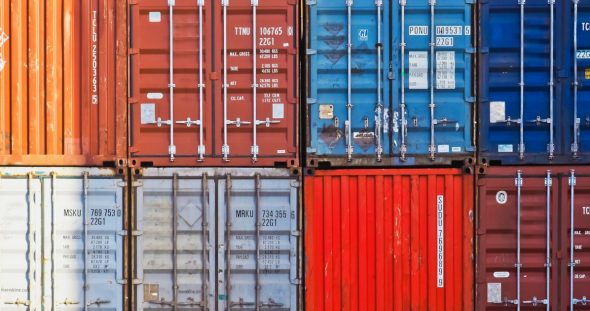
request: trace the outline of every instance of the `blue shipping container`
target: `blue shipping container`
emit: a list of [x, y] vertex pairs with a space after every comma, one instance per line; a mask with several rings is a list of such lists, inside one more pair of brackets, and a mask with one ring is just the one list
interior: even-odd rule
[[[480, 89], [479, 114], [479, 145], [480, 161], [484, 164], [539, 164], [580, 163], [588, 160], [590, 148], [590, 110], [586, 78], [590, 79], [590, 48], [590, 30], [582, 29], [590, 20], [588, 1], [581, 1], [576, 10], [572, 1], [529, 0], [520, 2], [515, 0], [496, 0], [480, 2], [480, 33], [479, 82]], [[574, 37], [577, 37], [578, 47], [574, 48]], [[579, 16], [575, 22], [575, 10]], [[577, 34], [573, 31], [576, 24]], [[578, 73], [576, 78], [575, 65]]]
[[354, 165], [446, 165], [470, 159], [473, 155], [473, 104], [472, 63], [474, 50], [472, 46], [472, 5], [463, 0], [439, 0], [432, 3], [428, 0], [401, 1], [397, 0], [308, 0], [307, 55], [308, 60], [307, 77], [307, 164], [313, 166], [326, 162], [333, 166]]

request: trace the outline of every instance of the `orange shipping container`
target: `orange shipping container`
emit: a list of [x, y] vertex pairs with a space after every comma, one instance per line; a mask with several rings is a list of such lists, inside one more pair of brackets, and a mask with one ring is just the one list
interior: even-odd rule
[[474, 176], [456, 169], [366, 170], [346, 170], [316, 171], [313, 175], [305, 178], [305, 274], [306, 311], [328, 310], [447, 310], [464, 311], [473, 310], [473, 210]]
[[72, 1], [62, 0], [0, 0], [0, 165], [63, 165], [74, 166], [116, 164], [120, 166], [124, 165], [127, 151], [127, 110], [126, 106], [127, 80], [126, 1], [104, 0]]

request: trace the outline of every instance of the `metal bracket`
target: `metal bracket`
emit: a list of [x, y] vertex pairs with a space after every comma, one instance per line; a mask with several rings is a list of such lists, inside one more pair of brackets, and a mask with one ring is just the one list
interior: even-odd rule
[[239, 128], [242, 124], [247, 125], [251, 124], [251, 122], [249, 121], [243, 121], [239, 118], [235, 119], [237, 120], [227, 120], [226, 123], [228, 125], [234, 125]]
[[185, 124], [186, 126], [190, 128], [193, 125], [201, 126], [202, 122], [199, 120], [192, 121], [190, 117], [185, 120], [181, 121], [176, 121], [176, 124]]

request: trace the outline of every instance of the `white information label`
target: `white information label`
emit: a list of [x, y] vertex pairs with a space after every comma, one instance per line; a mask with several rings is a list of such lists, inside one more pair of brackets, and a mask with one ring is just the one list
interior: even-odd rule
[[487, 302], [490, 303], [502, 303], [502, 287], [501, 283], [488, 283], [487, 286]]
[[456, 89], [455, 67], [456, 69], [455, 55], [455, 51], [440, 51], [436, 53], [436, 89]]
[[425, 36], [429, 35], [429, 26], [409, 26], [409, 30], [408, 32], [410, 36]]
[[506, 271], [498, 271], [493, 273], [494, 278], [508, 278], [510, 275], [510, 273]]
[[444, 195], [438, 195], [437, 198], [437, 288], [444, 288]]
[[454, 38], [452, 37], [437, 37], [436, 40], [436, 46], [439, 47], [453, 47], [454, 45]]
[[163, 99], [164, 96], [163, 93], [147, 93], [147, 98], [150, 99]]
[[437, 148], [438, 153], [449, 153], [450, 151], [450, 146], [448, 145], [438, 145]]
[[410, 51], [409, 54], [409, 89], [428, 89], [428, 52]]
[[284, 117], [284, 104], [280, 103], [276, 103], [278, 104], [273, 104], [273, 119], [283, 119]]
[[498, 145], [498, 152], [503, 153], [510, 153], [514, 152], [514, 149], [512, 144], [502, 144]]
[[148, 19], [149, 17], [149, 22], [155, 23], [160, 22], [161, 22], [161, 13], [159, 12], [149, 12]]
[[460, 147], [452, 147], [451, 150], [453, 153], [458, 153], [462, 152], [462, 148]]
[[447, 36], [447, 35], [456, 36], [461, 36], [463, 33], [463, 27], [461, 26], [436, 26], [436, 35], [438, 36], [442, 35]]
[[141, 104], [141, 124], [151, 124], [155, 122], [155, 104], [149, 103], [144, 103], [146, 104]]
[[490, 102], [490, 123], [494, 123], [501, 122], [505, 120], [506, 120], [505, 109], [505, 102], [501, 101], [494, 101]]

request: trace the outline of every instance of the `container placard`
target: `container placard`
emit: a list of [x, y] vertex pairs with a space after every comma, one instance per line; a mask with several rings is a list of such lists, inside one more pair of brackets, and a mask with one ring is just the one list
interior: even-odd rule
[[409, 89], [428, 89], [428, 52], [412, 51], [409, 54]]
[[436, 85], [437, 89], [455, 89], [456, 85], [455, 68], [456, 68], [455, 55], [455, 51], [440, 51], [436, 53]]

